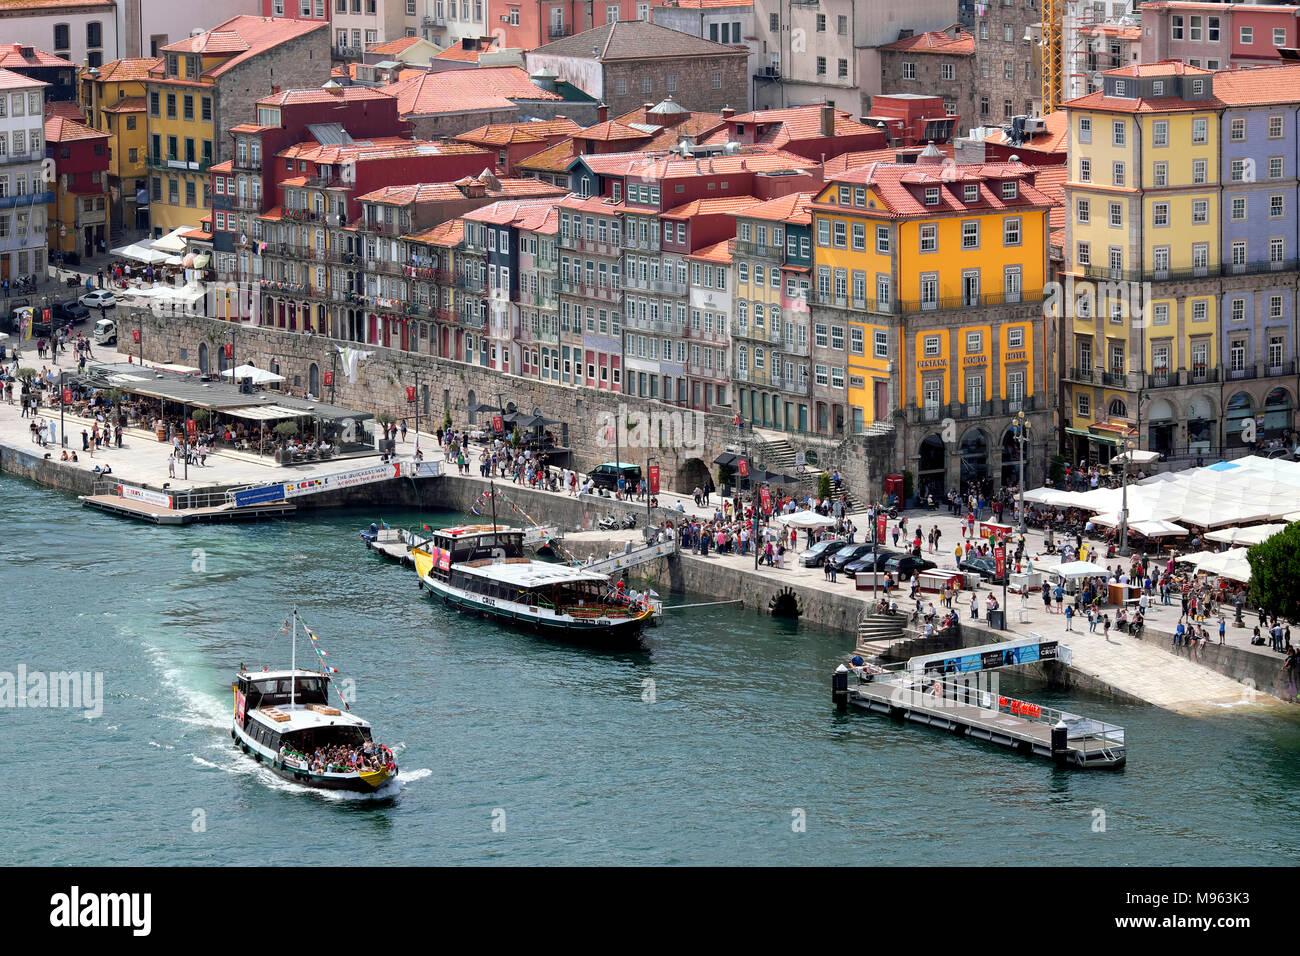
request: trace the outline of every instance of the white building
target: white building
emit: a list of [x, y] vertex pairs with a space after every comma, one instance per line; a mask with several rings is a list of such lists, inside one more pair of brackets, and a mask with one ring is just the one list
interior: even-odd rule
[[0, 68], [0, 281], [35, 274], [44, 276], [46, 265], [46, 226], [47, 204], [54, 199], [44, 176], [45, 145], [44, 138], [44, 90], [49, 84]]
[[[197, 31], [207, 30], [238, 15], [263, 15], [262, 0], [116, 0], [116, 13], [118, 48], [114, 56], [104, 58], [161, 56], [160, 49]], [[315, 4], [316, 18], [324, 20], [327, 16], [324, 0], [308, 0], [308, 5]], [[298, 12], [299, 0], [288, 0]]]
[[78, 65], [98, 66], [121, 56], [118, 44], [118, 8], [115, 0], [75, 0], [55, 6], [44, 0], [6, 0], [0, 7], [0, 42], [27, 45], [55, 54]]

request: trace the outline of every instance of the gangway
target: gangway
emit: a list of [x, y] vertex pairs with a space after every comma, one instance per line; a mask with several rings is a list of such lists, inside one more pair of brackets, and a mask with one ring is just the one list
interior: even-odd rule
[[676, 539], [651, 543], [605, 559], [595, 561], [588, 565], [584, 565], [585, 569], [602, 574], [611, 574], [670, 556], [676, 551]]

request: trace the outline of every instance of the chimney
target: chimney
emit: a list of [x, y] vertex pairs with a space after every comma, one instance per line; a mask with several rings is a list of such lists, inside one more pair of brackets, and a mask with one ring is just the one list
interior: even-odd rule
[[598, 123], [604, 123], [608, 121], [608, 106], [603, 102], [598, 105], [596, 110]]
[[820, 117], [821, 135], [825, 138], [830, 138], [834, 136], [835, 124], [835, 108], [827, 104], [823, 104], [820, 108]]
[[735, 110], [728, 105], [721, 110], [721, 116], [723, 120], [731, 119], [735, 114]]
[[272, 95], [277, 94], [282, 90], [279, 86], [272, 86], [270, 91]]

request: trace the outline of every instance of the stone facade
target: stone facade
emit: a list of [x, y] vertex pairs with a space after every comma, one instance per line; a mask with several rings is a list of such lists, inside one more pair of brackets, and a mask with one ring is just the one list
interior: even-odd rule
[[[322, 23], [318, 29], [273, 47], [222, 74], [213, 90], [213, 130], [225, 131], [236, 125], [257, 123], [256, 102], [275, 89], [294, 89], [318, 87], [329, 80], [331, 67], [328, 24]], [[219, 132], [215, 137], [215, 163], [234, 159], [234, 139]]]
[[[661, 60], [613, 61], [604, 63], [602, 87], [611, 116], [618, 116], [668, 95], [690, 112], [718, 112], [727, 107], [742, 107], [749, 102], [747, 56], [739, 51], [736, 55], [670, 58]], [[651, 85], [648, 91], [644, 84], [647, 79]]]

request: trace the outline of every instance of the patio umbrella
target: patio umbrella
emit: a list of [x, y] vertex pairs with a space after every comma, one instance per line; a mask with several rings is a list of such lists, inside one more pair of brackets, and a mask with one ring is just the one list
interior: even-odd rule
[[1128, 529], [1149, 538], [1184, 535], [1188, 533], [1188, 529], [1168, 520], [1160, 519], [1151, 519], [1132, 522], [1128, 525]]
[[778, 520], [790, 525], [801, 528], [820, 527], [827, 527], [835, 525], [835, 519], [827, 516], [823, 516], [815, 512], [806, 510], [778, 516]]
[[1286, 525], [1280, 524], [1264, 524], [1245, 528], [1227, 528], [1210, 532], [1204, 536], [1208, 540], [1235, 545], [1251, 545], [1261, 543], [1269, 538], [1285, 529]]

